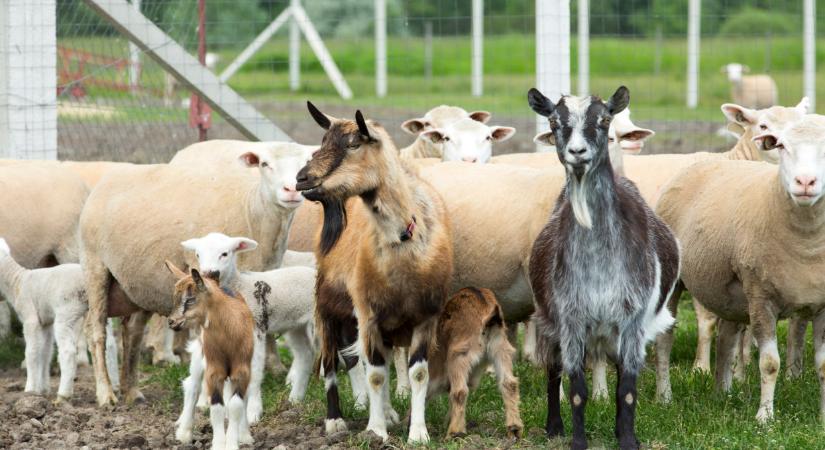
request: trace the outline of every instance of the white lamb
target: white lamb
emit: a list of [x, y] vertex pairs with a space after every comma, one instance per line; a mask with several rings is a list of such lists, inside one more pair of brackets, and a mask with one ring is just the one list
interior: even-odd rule
[[726, 74], [729, 80], [732, 84], [732, 98], [735, 103], [751, 108], [760, 109], [770, 107], [778, 104], [778, 96], [777, 85], [773, 78], [766, 74], [748, 75], [743, 75], [751, 70], [749, 67], [738, 63], [730, 63], [722, 67], [722, 72]]
[[11, 251], [5, 239], [0, 238], [0, 292], [9, 301], [23, 324], [27, 378], [25, 391], [41, 394], [49, 394], [49, 371], [55, 339], [57, 343], [60, 378], [57, 401], [67, 400], [72, 396], [77, 365], [77, 343], [82, 333], [85, 314], [88, 307], [80, 264], [64, 264], [48, 268], [29, 270], [19, 265], [11, 255]]
[[[294, 403], [301, 401], [305, 394], [315, 355], [313, 340], [308, 331], [314, 319], [314, 293], [316, 270], [305, 266], [286, 267], [265, 272], [240, 272], [237, 267], [237, 254], [253, 250], [258, 246], [256, 241], [242, 237], [230, 237], [220, 233], [211, 233], [201, 238], [187, 240], [181, 244], [186, 248], [195, 252], [201, 272], [210, 277], [219, 279], [221, 287], [241, 294], [247, 301], [256, 323], [256, 336], [248, 398], [252, 401], [261, 395], [252, 395], [259, 392], [264, 370], [265, 341], [262, 337], [268, 333], [284, 334], [293, 357], [293, 363], [286, 378], [291, 387], [289, 400]], [[204, 365], [199, 343], [193, 341], [189, 346], [192, 356], [190, 367], [190, 375], [184, 382], [184, 409], [178, 421], [177, 439], [183, 442], [191, 441], [191, 431], [195, 401], [203, 374]], [[366, 391], [363, 370], [359, 365], [350, 372], [353, 383], [356, 399], [362, 403], [366, 402]]]

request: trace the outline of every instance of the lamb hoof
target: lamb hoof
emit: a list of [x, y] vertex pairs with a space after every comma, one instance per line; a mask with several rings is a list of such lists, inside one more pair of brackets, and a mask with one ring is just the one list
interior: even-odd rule
[[146, 401], [144, 396], [140, 390], [136, 388], [132, 388], [127, 394], [125, 398], [127, 404], [131, 405], [134, 404], [143, 403]]
[[260, 419], [262, 415], [262, 406], [260, 401], [253, 401], [251, 398], [247, 406], [247, 420], [250, 425], [256, 424]]
[[347, 431], [347, 426], [345, 422], [342, 418], [338, 418], [334, 419], [325, 419], [325, 431], [326, 435], [331, 435], [339, 432], [343, 432]]
[[407, 443], [412, 444], [427, 444], [429, 441], [429, 437], [427, 429], [424, 424], [415, 424], [410, 427], [410, 430]]
[[254, 444], [254, 439], [252, 435], [250, 434], [248, 430], [240, 434], [239, 441], [239, 443], [245, 445], [249, 445]]
[[176, 430], [176, 435], [175, 433], [176, 440], [183, 444], [187, 444], [192, 442], [192, 432], [191, 427], [178, 426]]
[[396, 425], [400, 423], [400, 419], [399, 414], [391, 407], [387, 407], [384, 412], [386, 422], [391, 426]]
[[757, 422], [764, 425], [771, 421], [773, 418], [773, 408], [766, 406], [761, 406], [756, 414], [756, 418]]
[[226, 442], [225, 438], [223, 439], [217, 439], [213, 438], [212, 443], [212, 450], [226, 450]]

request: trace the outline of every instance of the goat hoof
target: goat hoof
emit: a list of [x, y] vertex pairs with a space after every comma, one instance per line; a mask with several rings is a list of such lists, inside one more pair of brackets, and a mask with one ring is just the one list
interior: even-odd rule
[[106, 391], [102, 391], [98, 390], [97, 395], [96, 394], [98, 406], [112, 406], [118, 403], [118, 399], [111, 390]]
[[635, 450], [639, 449], [640, 445], [638, 439], [634, 436], [630, 436], [626, 438], [621, 438], [619, 441], [619, 448], [622, 450]]
[[177, 441], [183, 444], [187, 444], [192, 442], [192, 432], [191, 427], [181, 427], [179, 426], [176, 431], [175, 437]]
[[384, 413], [385, 417], [385, 419], [390, 426], [395, 425], [401, 422], [398, 413], [391, 407], [385, 409]]
[[518, 439], [520, 439], [522, 434], [523, 429], [523, 425], [510, 425], [507, 429], [507, 433], [508, 437]]
[[338, 432], [343, 432], [347, 431], [347, 426], [345, 422], [342, 418], [338, 418], [334, 419], [325, 419], [325, 431], [326, 435], [330, 435], [334, 434]]
[[133, 388], [127, 394], [125, 398], [127, 404], [131, 405], [134, 404], [143, 403], [146, 401], [144, 396], [140, 390]]
[[586, 450], [588, 447], [586, 439], [578, 439], [574, 438], [571, 443], [571, 450]]
[[410, 427], [410, 430], [407, 442], [411, 444], [427, 444], [429, 441], [429, 435], [425, 425], [423, 424], [415, 424]]
[[467, 433], [462, 431], [460, 432], [448, 432], [448, 438], [453, 439], [463, 438], [467, 436]]
[[70, 402], [70, 397], [68, 396], [58, 395], [52, 402], [54, 406], [59, 406], [63, 404], [69, 404]]

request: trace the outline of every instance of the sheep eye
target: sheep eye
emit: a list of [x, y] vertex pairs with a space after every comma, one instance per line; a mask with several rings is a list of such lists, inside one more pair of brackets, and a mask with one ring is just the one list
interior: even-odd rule
[[486, 139], [488, 141], [492, 141], [492, 137], [491, 136], [487, 136]]
[[269, 165], [267, 162], [262, 162], [261, 165], [261, 167], [265, 168], [270, 166]]
[[612, 137], [609, 137], [608, 140], [609, 143], [612, 143], [616, 140]]
[[760, 129], [763, 130], [767, 130], [767, 126], [763, 124], [760, 124]]
[[444, 138], [443, 138], [445, 142], [451, 141], [450, 140], [449, 136], [444, 136]]
[[221, 254], [221, 257], [226, 257], [229, 255], [227, 254], [229, 253], [225, 252]]

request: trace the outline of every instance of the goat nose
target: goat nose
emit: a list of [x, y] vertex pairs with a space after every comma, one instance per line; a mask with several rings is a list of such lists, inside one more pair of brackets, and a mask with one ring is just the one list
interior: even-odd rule
[[474, 163], [477, 161], [477, 157], [473, 156], [467, 156], [462, 158], [462, 161], [470, 163]]
[[800, 175], [795, 177], [795, 181], [797, 185], [806, 189], [814, 187], [816, 183], [817, 179], [815, 176]]
[[298, 173], [296, 177], [297, 182], [306, 182], [308, 179], [308, 171], [307, 166], [304, 166]]
[[571, 155], [578, 156], [583, 154], [586, 152], [586, 148], [569, 148], [568, 151]]

